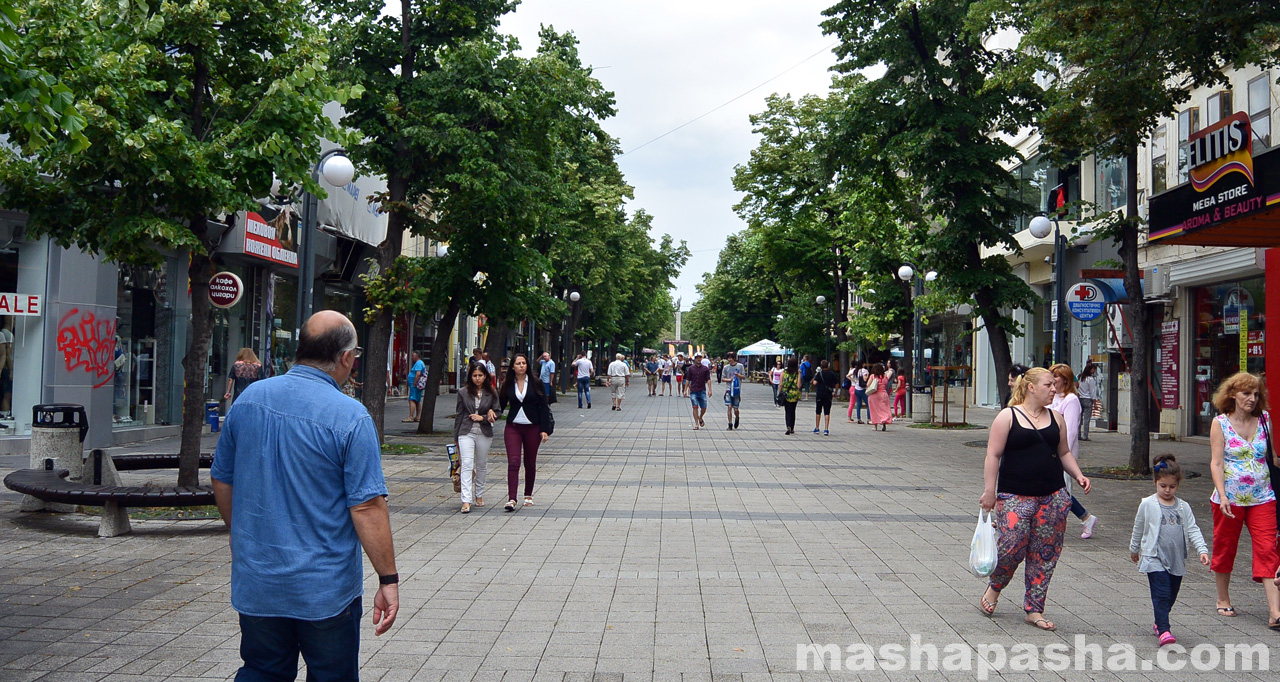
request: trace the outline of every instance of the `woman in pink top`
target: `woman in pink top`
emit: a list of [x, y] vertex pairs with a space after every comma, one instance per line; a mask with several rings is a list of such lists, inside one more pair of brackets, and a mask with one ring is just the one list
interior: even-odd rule
[[775, 407], [776, 408], [781, 406], [778, 400], [778, 392], [783, 373], [782, 360], [780, 356], [776, 361], [775, 367], [769, 371], [770, 384], [772, 388]]

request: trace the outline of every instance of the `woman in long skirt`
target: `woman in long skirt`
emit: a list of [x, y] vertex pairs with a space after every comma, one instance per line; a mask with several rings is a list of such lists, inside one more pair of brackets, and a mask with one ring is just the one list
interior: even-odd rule
[[869, 405], [870, 421], [874, 428], [878, 426], [879, 430], [887, 431], [887, 426], [892, 420], [892, 402], [891, 389], [884, 365], [877, 362], [871, 369], [871, 377], [868, 382], [867, 397]]

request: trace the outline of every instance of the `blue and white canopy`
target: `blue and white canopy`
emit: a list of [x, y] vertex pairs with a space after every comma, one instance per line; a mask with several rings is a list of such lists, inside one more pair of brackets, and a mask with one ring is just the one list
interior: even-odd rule
[[793, 355], [793, 350], [782, 347], [781, 345], [771, 340], [764, 339], [737, 351], [738, 356], [755, 356], [778, 355]]

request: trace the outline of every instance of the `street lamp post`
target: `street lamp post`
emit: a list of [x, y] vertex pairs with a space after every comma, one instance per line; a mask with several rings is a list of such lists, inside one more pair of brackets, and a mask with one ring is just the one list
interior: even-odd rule
[[913, 316], [912, 381], [913, 386], [912, 390], [907, 392], [907, 410], [909, 414], [914, 414], [914, 392], [922, 390], [925, 383], [922, 375], [923, 363], [923, 326], [922, 319], [915, 304], [915, 299], [923, 294], [924, 281], [932, 282], [936, 280], [938, 275], [937, 271], [928, 271], [923, 278], [916, 277], [917, 268], [910, 263], [901, 265], [897, 272], [897, 277], [906, 282], [913, 282], [913, 289], [911, 297]]
[[829, 363], [831, 358], [830, 339], [830, 314], [829, 305], [826, 297], [822, 295], [818, 295], [815, 299], [816, 303], [824, 307], [824, 325], [825, 356]]
[[1038, 215], [1031, 220], [1028, 229], [1034, 238], [1040, 239], [1049, 236], [1051, 229], [1054, 236], [1054, 251], [1052, 273], [1054, 288], [1053, 294], [1056, 310], [1056, 314], [1053, 321], [1053, 357], [1055, 363], [1065, 363], [1066, 335], [1065, 286], [1063, 282], [1064, 272], [1063, 268], [1066, 248], [1066, 241], [1061, 234], [1058, 220], [1056, 216], [1051, 220], [1043, 215]]
[[567, 392], [569, 388], [569, 379], [568, 370], [570, 363], [570, 357], [576, 348], [573, 337], [576, 332], [578, 305], [581, 300], [581, 293], [575, 288], [571, 287], [567, 295], [569, 303], [569, 316], [566, 322], [566, 330], [562, 336], [561, 351], [562, 365], [560, 369], [562, 390]]
[[[299, 277], [297, 315], [297, 329], [301, 329], [304, 322], [311, 316], [314, 305], [314, 268], [315, 240], [318, 218], [318, 198], [312, 192], [304, 192], [303, 203], [302, 229], [299, 234]], [[324, 153], [312, 168], [312, 179], [318, 182], [321, 177], [329, 184], [338, 188], [344, 187], [353, 181], [355, 169], [343, 148], [334, 148]]]

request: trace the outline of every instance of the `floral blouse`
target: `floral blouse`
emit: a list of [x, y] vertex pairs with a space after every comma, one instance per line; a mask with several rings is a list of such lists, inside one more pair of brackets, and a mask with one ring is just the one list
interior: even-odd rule
[[[1240, 506], [1252, 506], [1266, 503], [1276, 499], [1269, 478], [1269, 472], [1266, 460], [1266, 438], [1261, 419], [1270, 424], [1269, 415], [1264, 411], [1251, 444], [1234, 431], [1227, 415], [1219, 415], [1216, 419], [1223, 430], [1224, 437], [1225, 479], [1225, 491], [1229, 503]], [[1220, 504], [1216, 489], [1210, 498], [1214, 504]]]

